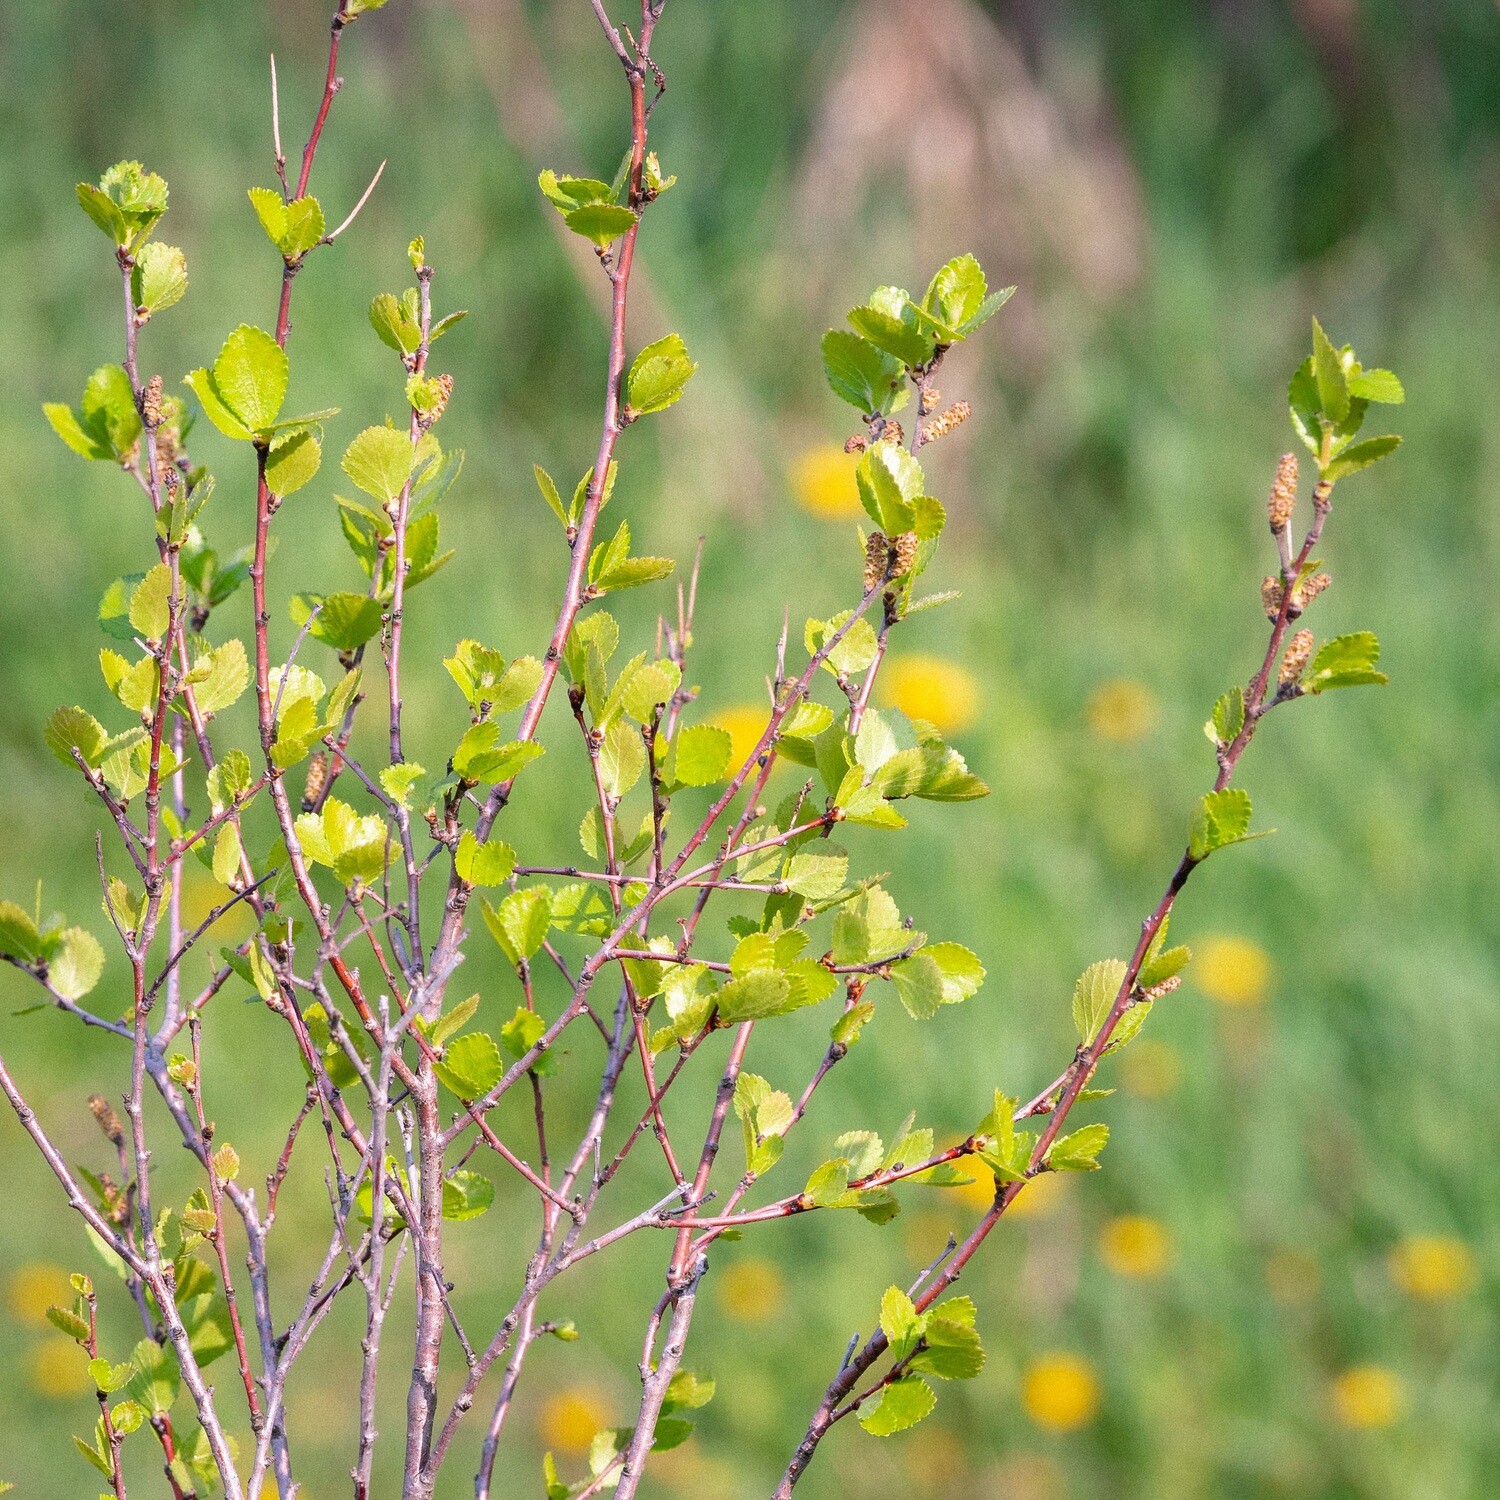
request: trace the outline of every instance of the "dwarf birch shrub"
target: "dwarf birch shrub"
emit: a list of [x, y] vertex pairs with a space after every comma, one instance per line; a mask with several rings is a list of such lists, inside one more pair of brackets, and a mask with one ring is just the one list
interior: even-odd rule
[[[539, 500], [555, 517], [561, 591], [550, 636], [523, 649], [458, 638], [441, 664], [403, 653], [403, 622], [442, 591], [441, 511], [464, 459], [440, 437], [454, 390], [438, 346], [459, 320], [420, 236], [407, 247], [413, 285], [374, 296], [369, 323], [389, 354], [391, 415], [287, 410], [292, 297], [309, 256], [347, 254], [362, 198], [338, 224], [310, 189], [346, 34], [379, 0], [341, 0], [332, 20], [326, 84], [300, 158], [284, 156], [274, 91], [274, 183], [248, 189], [280, 301], [272, 330], [243, 323], [211, 338], [199, 369], [155, 372], [150, 335], [191, 289], [185, 255], [165, 241], [168, 184], [135, 161], [76, 189], [120, 279], [122, 323], [99, 342], [124, 351], [45, 417], [80, 458], [116, 467], [139, 535], [140, 570], [103, 588], [101, 683], [81, 670], [44, 739], [99, 810], [101, 909], [89, 927], [10, 900], [0, 906], [0, 953], [39, 993], [37, 1025], [90, 1026], [112, 1038], [129, 1073], [122, 1096], [87, 1099], [101, 1134], [89, 1161], [67, 1161], [1, 1059], [0, 1086], [93, 1242], [53, 1323], [85, 1349], [96, 1394], [75, 1445], [110, 1493], [293, 1497], [301, 1468], [289, 1425], [301, 1360], [337, 1303], [355, 1304], [363, 1332], [337, 1354], [358, 1399], [345, 1441], [354, 1495], [488, 1494], [514, 1396], [539, 1339], [576, 1340], [568, 1292], [631, 1237], [659, 1243], [663, 1285], [619, 1288], [642, 1320], [639, 1407], [631, 1426], [598, 1432], [584, 1473], [562, 1472], [549, 1454], [536, 1484], [549, 1500], [637, 1491], [652, 1453], [682, 1442], [714, 1392], [715, 1350], [690, 1347], [695, 1303], [720, 1244], [799, 1214], [851, 1212], [885, 1225], [911, 1192], [993, 1181], [991, 1206], [908, 1285], [870, 1288], [871, 1329], [844, 1350], [773, 1494], [788, 1496], [831, 1427], [849, 1418], [878, 1439], [920, 1423], [946, 1383], [981, 1371], [983, 1311], [951, 1288], [1031, 1178], [1097, 1169], [1109, 1135], [1100, 1070], [1178, 984], [1191, 952], [1167, 941], [1175, 897], [1209, 856], [1259, 834], [1235, 771], [1267, 713], [1336, 688], [1384, 682], [1372, 634], [1318, 640], [1299, 620], [1329, 584], [1318, 555], [1337, 485], [1395, 449], [1395, 436], [1358, 437], [1372, 404], [1402, 400], [1400, 382], [1313, 330], [1313, 352], [1290, 382], [1290, 419], [1314, 471], [1303, 495], [1293, 454], [1278, 463], [1268, 505], [1273, 567], [1259, 591], [1269, 630], [1260, 664], [1211, 708], [1212, 783], [1185, 820], [1185, 850], [1128, 951], [1090, 966], [1071, 998], [1078, 1045], [1049, 1082], [974, 1102], [972, 1132], [945, 1146], [911, 1116], [889, 1141], [853, 1120], [805, 1182], [787, 1181], [777, 1163], [821, 1084], [894, 1005], [933, 1025], [980, 990], [985, 971], [967, 946], [926, 932], [939, 907], [907, 914], [838, 841], [842, 824], [899, 835], [911, 816], [955, 819], [988, 789], [932, 726], [870, 707], [889, 641], [911, 616], [954, 600], [941, 586], [944, 511], [923, 466], [968, 411], [942, 402], [937, 381], [1008, 300], [969, 254], [940, 266], [920, 296], [881, 286], [821, 343], [831, 393], [854, 409], [858, 486], [869, 524], [841, 558], [848, 607], [761, 645], [771, 669], [766, 725], [747, 757], [696, 714], [690, 667], [697, 575], [674, 585], [674, 560], [641, 554], [612, 494], [634, 427], [690, 397], [695, 361], [676, 333], [639, 347], [628, 320], [632, 267], [655, 200], [675, 184], [648, 141], [666, 83], [650, 52], [665, 0], [644, 0], [634, 32], [592, 6], [624, 73], [629, 141], [612, 178], [542, 172], [538, 205], [592, 245], [612, 303], [598, 447], [577, 483], [535, 469]], [[252, 1162], [214, 1127], [214, 1102], [243, 1084], [205, 1067], [202, 1040], [226, 1006], [249, 1001], [268, 1013], [276, 1041], [242, 1068], [306, 1078], [301, 1105], [278, 1127], [279, 1153]], [[563, 864], [507, 841], [507, 811], [543, 754], [567, 759], [580, 850]], [[322, 592], [282, 592], [272, 542], [336, 520], [352, 558]], [[468, 1220], [494, 1266], [495, 1311], [481, 1327], [455, 1310], [444, 1248]], [[403, 682], [442, 670], [451, 681], [438, 755], [409, 753]], [[783, 1017], [816, 1007], [827, 1024], [800, 1077], [756, 1056]], [[639, 587], [665, 598], [655, 638], [625, 640], [610, 598]], [[459, 980], [465, 951], [494, 943], [510, 979], [472, 994]], [[225, 894], [195, 926], [183, 918], [187, 862], [205, 865]], [[254, 544], [231, 556], [211, 543], [216, 513], [253, 506]], [[286, 1216], [280, 1193], [292, 1175], [327, 1179], [326, 1213]], [[287, 1240], [322, 1251], [311, 1285], [283, 1273]], [[134, 1340], [106, 1336], [98, 1312], [107, 1301], [131, 1311]], [[381, 1431], [379, 1394], [405, 1391], [401, 1429]], [[226, 733], [241, 697], [255, 709], [251, 734]], [[249, 936], [219, 940], [228, 913], [249, 913]], [[765, 795], [781, 763], [798, 768], [779, 801]], [[386, 1335], [398, 1299], [415, 1336]]]

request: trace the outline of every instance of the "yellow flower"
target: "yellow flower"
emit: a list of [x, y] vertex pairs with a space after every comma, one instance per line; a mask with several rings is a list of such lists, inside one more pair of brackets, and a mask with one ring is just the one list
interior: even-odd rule
[[764, 704], [744, 703], [730, 706], [711, 716], [708, 722], [727, 731], [731, 737], [730, 771], [737, 771], [754, 749], [770, 718], [770, 708]]
[[93, 1389], [93, 1383], [87, 1371], [88, 1354], [70, 1338], [60, 1336], [47, 1338], [35, 1345], [27, 1356], [29, 1382], [33, 1389], [45, 1396], [57, 1399], [67, 1399]]
[[1458, 1297], [1470, 1289], [1475, 1281], [1475, 1268], [1472, 1253], [1463, 1241], [1451, 1236], [1415, 1235], [1401, 1241], [1388, 1256], [1388, 1273], [1399, 1288], [1415, 1299], [1434, 1301]]
[[960, 664], [932, 654], [910, 653], [888, 659], [879, 678], [880, 697], [885, 704], [898, 708], [910, 718], [929, 722], [942, 734], [958, 733], [971, 726], [978, 717], [980, 697], [979, 685], [973, 675]]
[[953, 1189], [953, 1197], [977, 1209], [986, 1210], [993, 1204], [996, 1191], [995, 1174], [977, 1158], [969, 1158], [954, 1164], [973, 1180], [969, 1184]]
[[1068, 1179], [1064, 1174], [1051, 1172], [1038, 1175], [1027, 1183], [1012, 1201], [1006, 1212], [1008, 1216], [1024, 1219], [1045, 1217], [1051, 1215], [1068, 1192]]
[[1147, 1279], [1159, 1276], [1166, 1270], [1171, 1259], [1172, 1249], [1170, 1238], [1164, 1226], [1154, 1219], [1139, 1215], [1126, 1215], [1113, 1218], [1105, 1224], [1099, 1238], [1099, 1253], [1106, 1266], [1118, 1276]]
[[1135, 743], [1145, 738], [1157, 724], [1158, 710], [1154, 696], [1146, 685], [1133, 679], [1120, 678], [1107, 681], [1099, 685], [1090, 696], [1086, 709], [1087, 722], [1094, 734], [1106, 741], [1124, 744]]
[[1045, 1355], [1034, 1361], [1025, 1372], [1022, 1387], [1022, 1403], [1028, 1417], [1039, 1426], [1055, 1432], [1072, 1431], [1089, 1423], [1097, 1413], [1100, 1401], [1099, 1381], [1091, 1365], [1076, 1355], [1060, 1352]]
[[839, 519], [855, 516], [863, 511], [854, 474], [858, 456], [845, 453], [841, 446], [829, 443], [808, 448], [794, 462], [789, 477], [793, 494], [802, 508], [817, 516]]
[[1211, 937], [1196, 945], [1194, 960], [1189, 972], [1197, 986], [1208, 997], [1226, 1005], [1258, 1004], [1266, 999], [1272, 975], [1270, 958], [1264, 949], [1250, 939], [1228, 935]]
[[1404, 1411], [1406, 1402], [1404, 1386], [1399, 1376], [1384, 1366], [1369, 1364], [1348, 1368], [1333, 1381], [1330, 1394], [1335, 1418], [1342, 1426], [1352, 1429], [1369, 1429], [1385, 1427], [1397, 1422]]
[[774, 1261], [761, 1257], [748, 1256], [731, 1262], [718, 1276], [717, 1290], [719, 1301], [727, 1316], [739, 1322], [758, 1322], [774, 1317], [780, 1309], [784, 1296], [784, 1282], [780, 1269]]
[[75, 1295], [70, 1284], [68, 1272], [61, 1266], [47, 1262], [27, 1262], [17, 1268], [7, 1283], [6, 1298], [8, 1308], [18, 1321], [38, 1326], [48, 1326], [45, 1309], [55, 1304], [71, 1307]]
[[1127, 1091], [1138, 1098], [1151, 1100], [1163, 1097], [1175, 1089], [1181, 1076], [1182, 1064], [1179, 1052], [1169, 1043], [1150, 1037], [1133, 1042], [1121, 1057], [1120, 1072], [1121, 1082]]
[[1264, 1273], [1270, 1295], [1279, 1304], [1290, 1307], [1310, 1302], [1318, 1294], [1321, 1280], [1321, 1271], [1318, 1260], [1307, 1251], [1298, 1249], [1279, 1249], [1272, 1253], [1267, 1260]]
[[607, 1425], [607, 1407], [597, 1391], [582, 1387], [571, 1387], [554, 1392], [545, 1399], [537, 1418], [537, 1429], [546, 1447], [565, 1454], [576, 1455], [587, 1451], [596, 1433]]

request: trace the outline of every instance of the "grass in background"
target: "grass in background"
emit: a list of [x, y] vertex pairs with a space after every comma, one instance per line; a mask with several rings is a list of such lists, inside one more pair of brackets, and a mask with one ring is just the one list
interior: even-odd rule
[[[1281, 395], [1311, 313], [1407, 381], [1406, 447], [1343, 506], [1326, 557], [1336, 585], [1317, 607], [1319, 633], [1375, 628], [1393, 684], [1272, 722], [1246, 768], [1258, 810], [1281, 831], [1194, 883], [1173, 929], [1200, 960], [1120, 1071], [1109, 1170], [1023, 1203], [974, 1272], [991, 1364], [909, 1439], [839, 1432], [806, 1480], [807, 1495], [1390, 1497], [1482, 1497], [1500, 1469], [1492, 1057], [1497, 1049], [1495, 455], [1500, 423], [1487, 392], [1500, 331], [1495, 238], [1497, 14], [1485, 2], [1330, 6], [952, 5], [945, 9], [1016, 58], [1096, 171], [1120, 174], [1139, 214], [1132, 274], [1102, 291], [1045, 235], [986, 250], [992, 280], [1020, 279], [1017, 325], [985, 344], [974, 420], [933, 454], [933, 481], [957, 522], [939, 581], [965, 598], [902, 629], [903, 692], [975, 707], [959, 744], [996, 793], [964, 820], [926, 808], [890, 885], [905, 911], [943, 914], [991, 974], [980, 1000], [921, 1031], [894, 1016], [839, 1070], [808, 1127], [807, 1165], [827, 1120], [889, 1130], [910, 1099], [941, 1130], [967, 1130], [995, 1082], [1039, 1086], [1069, 1052], [1067, 994], [1084, 964], [1125, 949], [1171, 866], [1211, 753], [1197, 730], [1217, 691], [1248, 672], [1260, 629], [1264, 488], [1289, 435]], [[70, 192], [117, 139], [168, 177], [193, 287], [151, 348], [154, 366], [189, 369], [239, 320], [268, 320], [276, 272], [242, 191], [270, 174], [263, 54], [277, 47], [288, 134], [302, 126], [324, 23], [303, 5], [229, 11], [194, 0], [150, 0], [122, 18], [72, 1], [4, 11], [0, 231], [9, 357], [0, 408], [0, 830], [6, 896], [93, 911], [92, 811], [40, 742], [46, 714], [95, 691], [93, 633], [57, 623], [140, 559], [128, 490], [62, 450], [39, 413], [112, 358], [116, 288]], [[707, 711], [745, 709], [763, 690], [737, 643], [775, 637], [781, 608], [735, 581], [774, 572], [795, 613], [821, 614], [860, 566], [853, 524], [809, 458], [846, 436], [819, 374], [815, 337], [876, 280], [918, 281], [953, 245], [915, 203], [904, 135], [860, 167], [859, 236], [831, 242], [796, 224], [791, 206], [829, 139], [824, 101], [861, 60], [854, 39], [900, 6], [761, 0], [667, 16], [659, 147], [682, 184], [655, 212], [642, 260], [709, 377], [672, 418], [694, 441], [670, 467], [633, 448], [619, 491], [645, 548], [685, 556], [708, 529], [695, 676]], [[319, 195], [351, 203], [381, 156], [392, 165], [357, 229], [300, 287], [294, 399], [318, 407], [337, 370], [351, 433], [390, 403], [364, 306], [399, 271], [406, 238], [425, 231], [448, 301], [474, 311], [442, 348], [458, 382], [444, 437], [469, 449], [445, 597], [417, 595], [407, 650], [432, 664], [464, 633], [514, 652], [544, 629], [563, 562], [528, 465], [576, 475], [590, 459], [604, 332], [549, 229], [529, 146], [503, 132], [490, 85], [521, 40], [471, 42], [463, 9], [399, 5], [351, 40]], [[812, 1219], [727, 1247], [714, 1266], [703, 1344], [730, 1328], [751, 1365], [724, 1381], [695, 1441], [662, 1462], [656, 1493], [763, 1496], [877, 1289], [910, 1276], [977, 1207], [935, 1194], [884, 1230]], [[90, 1253], [16, 1130], [0, 1125], [0, 1195], [28, 1211], [0, 1216], [2, 1472], [28, 1497], [73, 1497], [89, 1479], [65, 1438], [88, 1421], [73, 1357], [36, 1318], [54, 1268], [84, 1265]], [[521, 1417], [559, 1450], [625, 1413], [638, 1323], [604, 1292], [567, 1305], [586, 1338], [552, 1350]], [[0, 1038], [75, 1157], [98, 1147], [80, 1092], [111, 1053], [60, 1017], [9, 1018], [30, 996], [0, 980]], [[524, 9], [584, 168], [613, 162], [621, 128], [585, 6]], [[316, 1446], [352, 1398], [328, 1365], [298, 1414], [311, 1500], [340, 1492], [342, 1454]], [[305, 526], [274, 564], [292, 588], [343, 552], [326, 484], [289, 501]], [[264, 1015], [244, 1006], [220, 1039], [218, 1115], [248, 1141], [261, 1100], [229, 1093], [230, 1050], [276, 1044]], [[248, 478], [219, 444], [216, 527], [249, 538]], [[408, 708], [435, 747], [451, 736], [457, 706], [438, 681]], [[655, 1286], [662, 1249], [632, 1242], [615, 1285]], [[579, 810], [543, 808], [536, 787], [521, 814], [568, 846]], [[460, 1286], [484, 1275], [483, 1228], [454, 1234]], [[792, 302], [780, 267], [811, 255], [822, 299]], [[403, 138], [393, 99], [426, 100], [431, 134]], [[569, 307], [572, 335], [543, 341], [536, 307]], [[934, 114], [921, 150], [940, 159], [953, 123]], [[530, 1457], [505, 1477], [522, 1494], [539, 1483]], [[1079, 232], [1126, 235], [1106, 216]]]

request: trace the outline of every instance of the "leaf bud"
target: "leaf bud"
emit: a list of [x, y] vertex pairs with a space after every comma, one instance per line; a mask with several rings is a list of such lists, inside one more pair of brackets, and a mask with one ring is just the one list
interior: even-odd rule
[[1279, 533], [1286, 528], [1291, 518], [1295, 504], [1298, 469], [1296, 454], [1289, 452], [1280, 457], [1267, 502], [1268, 519], [1273, 533]]
[[1282, 660], [1279, 672], [1279, 683], [1284, 686], [1294, 683], [1299, 679], [1311, 656], [1314, 643], [1313, 633], [1305, 628], [1296, 632]]

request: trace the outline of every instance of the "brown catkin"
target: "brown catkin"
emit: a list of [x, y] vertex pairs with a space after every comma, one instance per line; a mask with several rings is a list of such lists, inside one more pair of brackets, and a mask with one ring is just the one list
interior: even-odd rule
[[1145, 998], [1153, 1001], [1172, 993], [1181, 986], [1182, 980], [1180, 975], [1173, 975], [1155, 985], [1150, 987], [1143, 991]]
[[1268, 618], [1275, 621], [1279, 613], [1282, 601], [1282, 586], [1280, 580], [1268, 575], [1261, 584], [1261, 596], [1263, 607]]
[[905, 441], [904, 429], [899, 421], [887, 420], [881, 434], [881, 440], [893, 444], [898, 447], [903, 445]]
[[1299, 679], [1311, 656], [1314, 640], [1313, 632], [1304, 628], [1296, 632], [1282, 660], [1279, 673], [1279, 681], [1283, 686], [1293, 683]]
[[1279, 533], [1286, 528], [1291, 518], [1295, 504], [1298, 473], [1297, 457], [1289, 451], [1280, 458], [1267, 503], [1268, 520], [1273, 533]]
[[304, 812], [311, 812], [315, 808], [327, 781], [329, 762], [326, 752], [319, 750], [309, 760], [301, 806]]
[[123, 1145], [125, 1138], [123, 1126], [115, 1110], [102, 1095], [96, 1093], [89, 1096], [87, 1101], [90, 1112], [107, 1138], [117, 1146]]
[[1314, 575], [1303, 582], [1297, 591], [1298, 599], [1300, 603], [1304, 608], [1323, 592], [1332, 582], [1330, 575], [1325, 572]]
[[866, 542], [863, 583], [866, 594], [876, 588], [884, 579], [890, 554], [890, 545], [884, 533], [878, 530], [871, 533]]
[[945, 436], [963, 423], [971, 415], [972, 407], [968, 401], [959, 401], [933, 419], [924, 430], [928, 441], [935, 441]]
[[145, 425], [150, 429], [156, 428], [161, 422], [163, 414], [163, 383], [161, 375], [152, 375], [141, 393], [141, 412]]
[[909, 573], [916, 559], [918, 539], [914, 532], [908, 532], [896, 537], [893, 546], [894, 556], [893, 577], [900, 578]]
[[848, 454], [863, 453], [867, 448], [867, 438], [861, 434], [850, 435], [844, 445], [844, 452]]
[[428, 425], [436, 422], [443, 414], [450, 398], [454, 387], [454, 380], [451, 374], [443, 373], [435, 377], [438, 393], [437, 397], [431, 409], [426, 415]]

